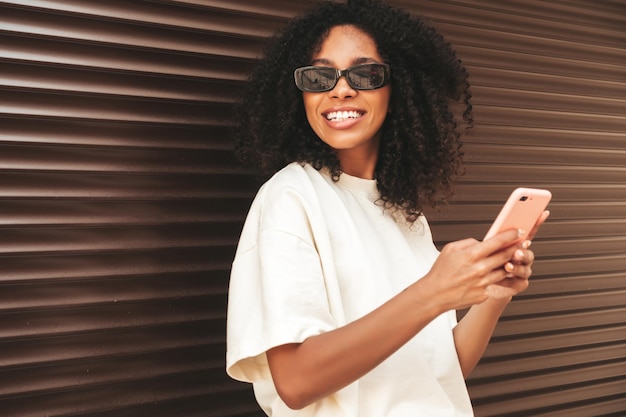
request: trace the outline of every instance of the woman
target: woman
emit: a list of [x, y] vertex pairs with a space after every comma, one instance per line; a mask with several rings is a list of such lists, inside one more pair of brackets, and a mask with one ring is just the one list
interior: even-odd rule
[[[450, 47], [433, 29], [401, 10], [371, 0], [343, 3], [324, 3], [292, 22], [274, 41], [254, 74], [239, 113], [238, 154], [246, 164], [257, 164], [263, 172], [276, 173], [260, 188], [245, 223], [233, 265], [229, 294], [227, 371], [233, 378], [253, 383], [258, 403], [270, 416], [352, 416], [356, 417], [469, 416], [473, 414], [464, 379], [479, 362], [501, 313], [513, 296], [527, 287], [534, 256], [527, 241], [519, 243], [517, 230], [506, 231], [481, 243], [472, 238], [448, 244], [438, 253], [421, 209], [438, 203], [450, 193], [451, 179], [460, 172], [461, 144], [457, 118], [452, 111], [454, 101], [462, 103], [464, 120], [472, 125], [468, 74]], [[470, 307], [469, 311], [457, 325], [455, 310]], [[546, 212], [531, 234], [548, 217]]]

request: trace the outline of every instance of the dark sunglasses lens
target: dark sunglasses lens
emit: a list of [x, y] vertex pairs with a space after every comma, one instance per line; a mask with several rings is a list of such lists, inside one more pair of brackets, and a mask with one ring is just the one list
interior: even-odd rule
[[353, 88], [360, 89], [375, 89], [382, 86], [385, 81], [385, 76], [384, 69], [381, 65], [373, 64], [366, 64], [353, 68], [348, 72], [347, 76]]
[[297, 74], [297, 84], [300, 89], [307, 91], [326, 91], [332, 89], [336, 83], [336, 71], [331, 68], [301, 68]]

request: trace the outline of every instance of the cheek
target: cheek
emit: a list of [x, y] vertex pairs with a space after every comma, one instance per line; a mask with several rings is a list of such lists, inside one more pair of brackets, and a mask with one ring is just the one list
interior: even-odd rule
[[386, 87], [384, 91], [385, 93], [382, 98], [381, 101], [381, 105], [384, 109], [384, 113], [386, 114], [390, 111], [389, 110], [391, 103], [391, 87]]
[[390, 94], [389, 93], [382, 95], [377, 99], [375, 103], [372, 103], [374, 108], [376, 109], [376, 116], [377, 122], [382, 124], [386, 118], [389, 112], [390, 100]]

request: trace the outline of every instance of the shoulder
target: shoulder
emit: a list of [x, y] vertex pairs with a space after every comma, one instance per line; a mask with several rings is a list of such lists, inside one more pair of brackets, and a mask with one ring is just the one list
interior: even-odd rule
[[273, 205], [285, 199], [309, 199], [317, 194], [318, 190], [326, 182], [321, 173], [308, 164], [302, 164], [295, 162], [286, 166], [275, 174], [261, 186], [256, 199]]
[[306, 229], [304, 226], [320, 216], [320, 202], [324, 197], [328, 184], [321, 173], [307, 164], [291, 163], [279, 171], [261, 186], [253, 202], [248, 216], [249, 220], [255, 219], [259, 229], [291, 230]]
[[272, 189], [293, 186], [297, 186], [312, 182], [322, 177], [321, 173], [309, 164], [305, 163], [292, 162], [273, 175], [261, 188], [268, 188]]

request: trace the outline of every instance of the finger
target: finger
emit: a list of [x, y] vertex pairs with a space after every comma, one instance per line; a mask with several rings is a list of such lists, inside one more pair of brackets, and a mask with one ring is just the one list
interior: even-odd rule
[[512, 260], [515, 264], [525, 264], [529, 265], [533, 263], [535, 259], [534, 252], [530, 250], [516, 249], [513, 255]]
[[519, 262], [511, 260], [504, 264], [503, 269], [506, 273], [507, 277], [512, 277], [525, 279], [529, 279], [532, 274], [532, 262]]
[[461, 251], [469, 248], [472, 246], [477, 244], [479, 242], [475, 239], [471, 238], [451, 242], [445, 246], [449, 247], [451, 249], [457, 250], [461, 250]]
[[511, 229], [499, 233], [492, 237], [482, 242], [479, 246], [480, 250], [480, 254], [485, 256], [510, 246], [519, 241], [520, 237], [524, 235], [524, 231], [516, 229]]
[[528, 288], [529, 284], [529, 280], [518, 279], [514, 277], [507, 277], [491, 286], [487, 289], [489, 293], [495, 294], [499, 292], [501, 293], [502, 289], [507, 289], [508, 296], [512, 297]]
[[[521, 250], [514, 244], [519, 241], [519, 237], [525, 233], [522, 231], [516, 231], [513, 229], [510, 231], [506, 231], [498, 234], [484, 242], [481, 246], [474, 250], [475, 259], [483, 258], [483, 265], [482, 269], [492, 271], [503, 271], [503, 266], [508, 262], [514, 263], [515, 254], [517, 250]], [[526, 257], [525, 253], [518, 253], [517, 256], [523, 259]]]

